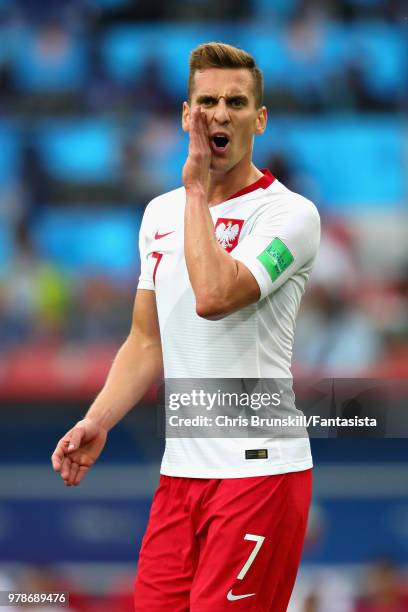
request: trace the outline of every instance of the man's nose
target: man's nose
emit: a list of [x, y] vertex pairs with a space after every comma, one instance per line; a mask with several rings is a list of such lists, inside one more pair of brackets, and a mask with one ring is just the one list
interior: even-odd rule
[[229, 114], [227, 105], [225, 99], [222, 97], [220, 97], [215, 108], [214, 115], [214, 119], [219, 123], [225, 123], [229, 121]]

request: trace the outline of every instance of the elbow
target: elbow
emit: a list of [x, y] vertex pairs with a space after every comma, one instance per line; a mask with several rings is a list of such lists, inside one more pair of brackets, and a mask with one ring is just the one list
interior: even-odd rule
[[206, 299], [196, 300], [196, 314], [201, 318], [208, 320], [218, 320], [222, 318], [228, 314], [228, 312], [223, 304], [218, 301], [205, 298]]

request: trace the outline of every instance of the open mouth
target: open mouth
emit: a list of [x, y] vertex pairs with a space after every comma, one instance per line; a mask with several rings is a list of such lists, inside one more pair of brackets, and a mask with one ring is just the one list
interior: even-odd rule
[[225, 152], [226, 148], [227, 148], [229, 143], [229, 139], [226, 135], [222, 134], [214, 134], [216, 135], [212, 136], [211, 141], [210, 140], [212, 150], [217, 153], [221, 153]]

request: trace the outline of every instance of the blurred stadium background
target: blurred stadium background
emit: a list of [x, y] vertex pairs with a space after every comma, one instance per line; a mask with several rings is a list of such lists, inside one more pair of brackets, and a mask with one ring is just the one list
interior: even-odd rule
[[[70, 590], [72, 611], [131, 611], [131, 592], [138, 551], [158, 473], [162, 444], [156, 433], [154, 410], [148, 404], [134, 411], [113, 431], [102, 459], [79, 489], [66, 489], [50, 469], [49, 458], [58, 438], [82, 415], [102, 383], [117, 348], [127, 334], [139, 267], [136, 238], [144, 207], [151, 197], [178, 186], [187, 143], [179, 125], [190, 49], [202, 42], [219, 39], [252, 51], [264, 72], [269, 119], [268, 132], [255, 143], [255, 163], [269, 167], [283, 183], [316, 201], [323, 219], [322, 249], [299, 319], [294, 365], [299, 376], [407, 379], [408, 370], [408, 155], [408, 6], [405, 0], [193, 0], [157, 2], [144, 0], [0, 0], [0, 589]], [[314, 439], [315, 493], [306, 548], [290, 612], [400, 612], [408, 610], [408, 453], [406, 440]]]

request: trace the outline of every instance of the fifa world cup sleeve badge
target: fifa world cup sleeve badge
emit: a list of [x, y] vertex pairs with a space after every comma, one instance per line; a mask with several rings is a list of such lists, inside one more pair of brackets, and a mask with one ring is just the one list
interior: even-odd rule
[[276, 281], [279, 276], [294, 262], [294, 257], [286, 245], [278, 238], [274, 238], [270, 244], [266, 248], [257, 258], [264, 266], [272, 280], [272, 281]]

